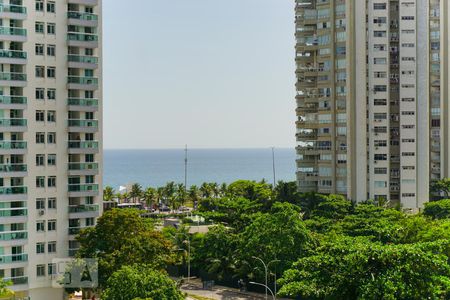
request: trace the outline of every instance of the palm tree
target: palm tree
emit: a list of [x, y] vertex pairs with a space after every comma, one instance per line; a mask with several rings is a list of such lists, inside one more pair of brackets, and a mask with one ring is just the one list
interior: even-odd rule
[[106, 201], [112, 201], [114, 198], [115, 191], [111, 186], [107, 186], [104, 188], [103, 195], [103, 200]]
[[155, 195], [157, 203], [160, 204], [162, 203], [164, 198], [165, 192], [165, 188], [163, 187], [158, 187], [156, 190], [156, 195]]
[[218, 184], [219, 183], [214, 182], [209, 184], [211, 193], [214, 198], [218, 198], [220, 193], [220, 188]]
[[176, 187], [174, 182], [168, 182], [164, 188], [164, 196], [166, 204], [173, 204], [174, 200], [175, 202], [175, 197]]
[[176, 196], [176, 203], [179, 204], [184, 205], [187, 195], [185, 186], [183, 186], [185, 185], [181, 183], [177, 185]]
[[129, 193], [125, 192], [122, 194], [120, 194], [120, 195], [122, 202], [120, 203], [128, 203], [129, 201], [129, 197], [130, 199]]
[[198, 187], [196, 185], [192, 185], [189, 190], [188, 195], [189, 199], [192, 201], [194, 208], [197, 202], [198, 203], [200, 197], [200, 193]]
[[210, 198], [211, 196], [211, 192], [210, 185], [206, 182], [202, 184], [199, 190], [200, 190], [201, 194], [203, 198]]
[[154, 203], [155, 203], [157, 196], [157, 192], [154, 188], [150, 187], [149, 187], [144, 191], [143, 196], [144, 200], [147, 206], [148, 207], [153, 208]]
[[130, 197], [133, 199], [133, 203], [135, 203], [137, 202], [136, 199], [139, 201], [142, 195], [142, 186], [140, 184], [136, 183], [132, 185], [130, 193]]
[[222, 183], [220, 187], [220, 193], [221, 197], [223, 197], [227, 194], [228, 188], [227, 184], [226, 183]]

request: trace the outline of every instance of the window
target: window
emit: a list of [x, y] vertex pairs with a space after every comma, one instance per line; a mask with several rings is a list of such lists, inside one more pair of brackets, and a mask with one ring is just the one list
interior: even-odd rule
[[50, 166], [55, 166], [56, 164], [56, 154], [48, 154], [47, 164]]
[[36, 0], [35, 3], [35, 10], [38, 11], [44, 11], [44, 1], [42, 0]]
[[36, 166], [44, 166], [45, 164], [45, 155], [43, 154], [36, 154]]
[[38, 55], [44, 55], [44, 45], [42, 44], [36, 44], [35, 47], [35, 54]]
[[39, 122], [44, 122], [45, 118], [44, 116], [45, 112], [46, 111], [40, 110], [36, 110], [36, 115], [35, 113], [36, 119], [36, 121]]
[[402, 152], [402, 156], [415, 156], [415, 153], [413, 152]]
[[48, 186], [49, 187], [56, 187], [56, 176], [49, 176], [47, 180]]
[[374, 10], [386, 10], [386, 3], [374, 3]]
[[374, 173], [377, 174], [387, 174], [387, 168], [374, 168]]
[[47, 70], [47, 77], [50, 78], [55, 78], [56, 74], [56, 68], [54, 67], [48, 67]]
[[45, 186], [45, 177], [43, 176], [37, 176], [36, 179], [36, 187], [39, 188], [44, 188]]
[[387, 160], [387, 154], [374, 154], [374, 160], [378, 161], [381, 160], [383, 161]]
[[50, 122], [56, 122], [56, 111], [50, 110], [48, 111], [47, 112], [47, 121]]
[[[48, 266], [48, 275], [56, 275], [56, 264], [54, 263], [49, 263]], [[55, 251], [53, 252], [56, 252], [56, 241], [55, 244]]]
[[55, 209], [57, 208], [56, 203], [56, 198], [48, 198], [48, 209]]
[[56, 29], [56, 24], [54, 23], [48, 23], [47, 26], [47, 33], [50, 34], [54, 35], [56, 30], [55, 27]]
[[385, 58], [374, 58], [374, 64], [385, 64], [387, 63], [387, 59]]
[[[56, 229], [56, 220], [48, 220], [47, 225], [47, 230], [50, 231], [55, 231]], [[50, 246], [50, 242], [48, 245]], [[49, 251], [50, 253], [50, 250]]]
[[47, 55], [50, 56], [56, 56], [56, 46], [54, 45], [47, 45]]
[[35, 32], [38, 33], [44, 33], [44, 23], [42, 22], [36, 22], [35, 25]]
[[37, 271], [36, 273], [37, 277], [42, 277], [46, 275], [45, 270], [45, 264], [40, 264], [36, 266], [36, 271]]
[[45, 133], [43, 132], [37, 132], [36, 135], [36, 143], [39, 144], [44, 144], [45, 142]]
[[45, 221], [37, 221], [36, 224], [36, 231], [39, 232], [44, 232], [45, 230]]
[[36, 99], [39, 100], [44, 100], [45, 96], [45, 89], [41, 88], [36, 88], [35, 93]]
[[51, 88], [47, 90], [47, 96], [48, 100], [55, 100], [56, 98], [56, 89], [51, 89]]
[[54, 13], [55, 13], [55, 2], [53, 1], [48, 1], [47, 4], [47, 12]]
[[95, 224], [95, 219], [93, 218], [86, 218], [86, 226], [94, 226]]
[[35, 69], [35, 76], [38, 78], [44, 78], [45, 76], [45, 67], [43, 66], [36, 66]]
[[36, 208], [37, 210], [41, 210], [45, 209], [45, 198], [37, 198], [36, 201]]
[[374, 187], [377, 188], [386, 188], [387, 186], [387, 182], [385, 181], [374, 181]]
[[374, 99], [374, 105], [377, 106], [386, 106], [387, 104], [387, 100], [385, 99]]
[[45, 243], [41, 242], [37, 243], [36, 244], [36, 253], [39, 254], [45, 253]]
[[56, 133], [54, 132], [49, 132], [47, 135], [47, 140], [48, 144], [56, 144]]

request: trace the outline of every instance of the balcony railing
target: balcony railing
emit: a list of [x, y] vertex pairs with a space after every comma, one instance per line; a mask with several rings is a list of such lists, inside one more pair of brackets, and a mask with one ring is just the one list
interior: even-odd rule
[[19, 276], [21, 277], [16, 277], [4, 278], [3, 280], [7, 282], [11, 281], [13, 284], [14, 285], [28, 284], [28, 277], [24, 276]]
[[0, 104], [27, 104], [27, 97], [19, 96], [10, 96], [0, 95]]
[[95, 212], [99, 211], [99, 205], [95, 204], [91, 204], [93, 205], [81, 205], [69, 206], [69, 213], [78, 213], [91, 212]]
[[83, 192], [94, 191], [98, 191], [99, 189], [99, 185], [97, 184], [69, 184], [68, 189], [69, 192]]
[[98, 141], [69, 141], [68, 143], [68, 147], [72, 149], [98, 149], [99, 145]]
[[26, 81], [27, 79], [27, 75], [23, 73], [0, 73], [0, 80], [7, 81]]
[[0, 119], [0, 127], [6, 127], [23, 126], [27, 126], [27, 119]]
[[27, 54], [25, 51], [9, 50], [5, 49], [1, 49], [0, 52], [0, 58], [6, 58], [21, 59], [25, 59], [27, 58]]
[[0, 231], [0, 241], [7, 241], [14, 240], [27, 239], [27, 232], [25, 231], [14, 231], [16, 232], [1, 233]]
[[27, 142], [23, 141], [0, 141], [0, 150], [4, 150], [19, 149], [27, 149]]
[[27, 194], [27, 187], [23, 186], [15, 186], [13, 187], [0, 187], [0, 196], [3, 195], [12, 195], [23, 194]]
[[97, 42], [98, 40], [98, 35], [94, 34], [80, 33], [68, 33], [67, 37], [69, 41], [73, 41], [90, 42]]
[[69, 163], [69, 170], [98, 170], [98, 163]]
[[1, 3], [0, 6], [0, 12], [11, 13], [15, 13], [26, 14], [27, 12], [26, 7], [17, 5], [10, 5]]
[[68, 126], [71, 127], [86, 127], [97, 128], [98, 126], [98, 120], [89, 120], [73, 119], [69, 119], [68, 122]]
[[28, 260], [28, 255], [26, 254], [13, 254], [11, 255], [0, 255], [0, 264], [14, 263], [19, 262], [27, 262]]
[[97, 64], [98, 62], [98, 57], [92, 56], [71, 55], [70, 55], [68, 55], [68, 61], [71, 62], [84, 63]]
[[25, 164], [0, 164], [0, 172], [26, 172], [27, 170], [27, 165]]
[[1, 209], [0, 212], [0, 217], [14, 217], [27, 216], [27, 209], [25, 208], [18, 208], [14, 209], [11, 208], [7, 209]]
[[69, 98], [68, 101], [68, 105], [78, 106], [82, 106], [97, 107], [98, 105], [98, 99], [84, 98]]
[[27, 36], [27, 30], [23, 28], [13, 27], [6, 27], [0, 26], [0, 35], [4, 35], [19, 36]]
[[98, 15], [89, 13], [78, 12], [74, 11], [70, 11], [67, 15], [69, 19], [75, 19], [89, 21], [97, 21], [98, 19]]
[[92, 85], [98, 85], [98, 78], [94, 77], [83, 77], [69, 76], [68, 79], [68, 83], [71, 84], [75, 84]]

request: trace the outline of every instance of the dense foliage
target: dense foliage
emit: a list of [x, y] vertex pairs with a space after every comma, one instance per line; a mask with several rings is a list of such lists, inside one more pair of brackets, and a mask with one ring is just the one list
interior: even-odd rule
[[[139, 185], [133, 188], [127, 199], [149, 203], [163, 202], [175, 207], [187, 202], [196, 203], [196, 212], [214, 224], [206, 234], [189, 234], [188, 227], [166, 228], [161, 234], [155, 231], [152, 224], [140, 218], [137, 212], [108, 212], [101, 218], [96, 228], [85, 231], [79, 238], [82, 244], [81, 255], [92, 255], [99, 258], [106, 275], [102, 279], [103, 286], [107, 286], [106, 280], [122, 268], [133, 263], [151, 265], [152, 270], [161, 270], [168, 263], [192, 266], [192, 274], [207, 279], [214, 279], [220, 283], [235, 285], [238, 280], [264, 282], [265, 278], [264, 269], [260, 259], [269, 264], [269, 285], [272, 289], [277, 281], [279, 296], [298, 299], [450, 299], [450, 199], [428, 203], [422, 213], [412, 215], [404, 213], [399, 207], [391, 207], [386, 203], [370, 201], [356, 204], [338, 195], [303, 194], [298, 192], [295, 183], [280, 182], [274, 187], [267, 183], [241, 180], [227, 186], [213, 183], [206, 183], [199, 187], [193, 186], [186, 192], [183, 186], [170, 183], [161, 188], [147, 188], [143, 192]], [[432, 187], [437, 193], [446, 194], [450, 189], [445, 180]], [[149, 298], [157, 297], [145, 294], [132, 297]], [[114, 193], [109, 189], [107, 199]]]
[[175, 282], [162, 272], [154, 270], [153, 268], [143, 265], [135, 265], [131, 266], [124, 266], [112, 274], [112, 276], [108, 279], [106, 288], [102, 295], [102, 299], [109, 300], [138, 299], [179, 300], [184, 300], [185, 298], [181, 292], [178, 289]]

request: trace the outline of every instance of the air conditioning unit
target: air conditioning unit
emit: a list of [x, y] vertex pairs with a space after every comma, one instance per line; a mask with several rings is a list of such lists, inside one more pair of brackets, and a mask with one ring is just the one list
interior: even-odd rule
[[45, 214], [45, 210], [41, 209], [40, 211], [39, 209], [39, 216], [43, 216]]

